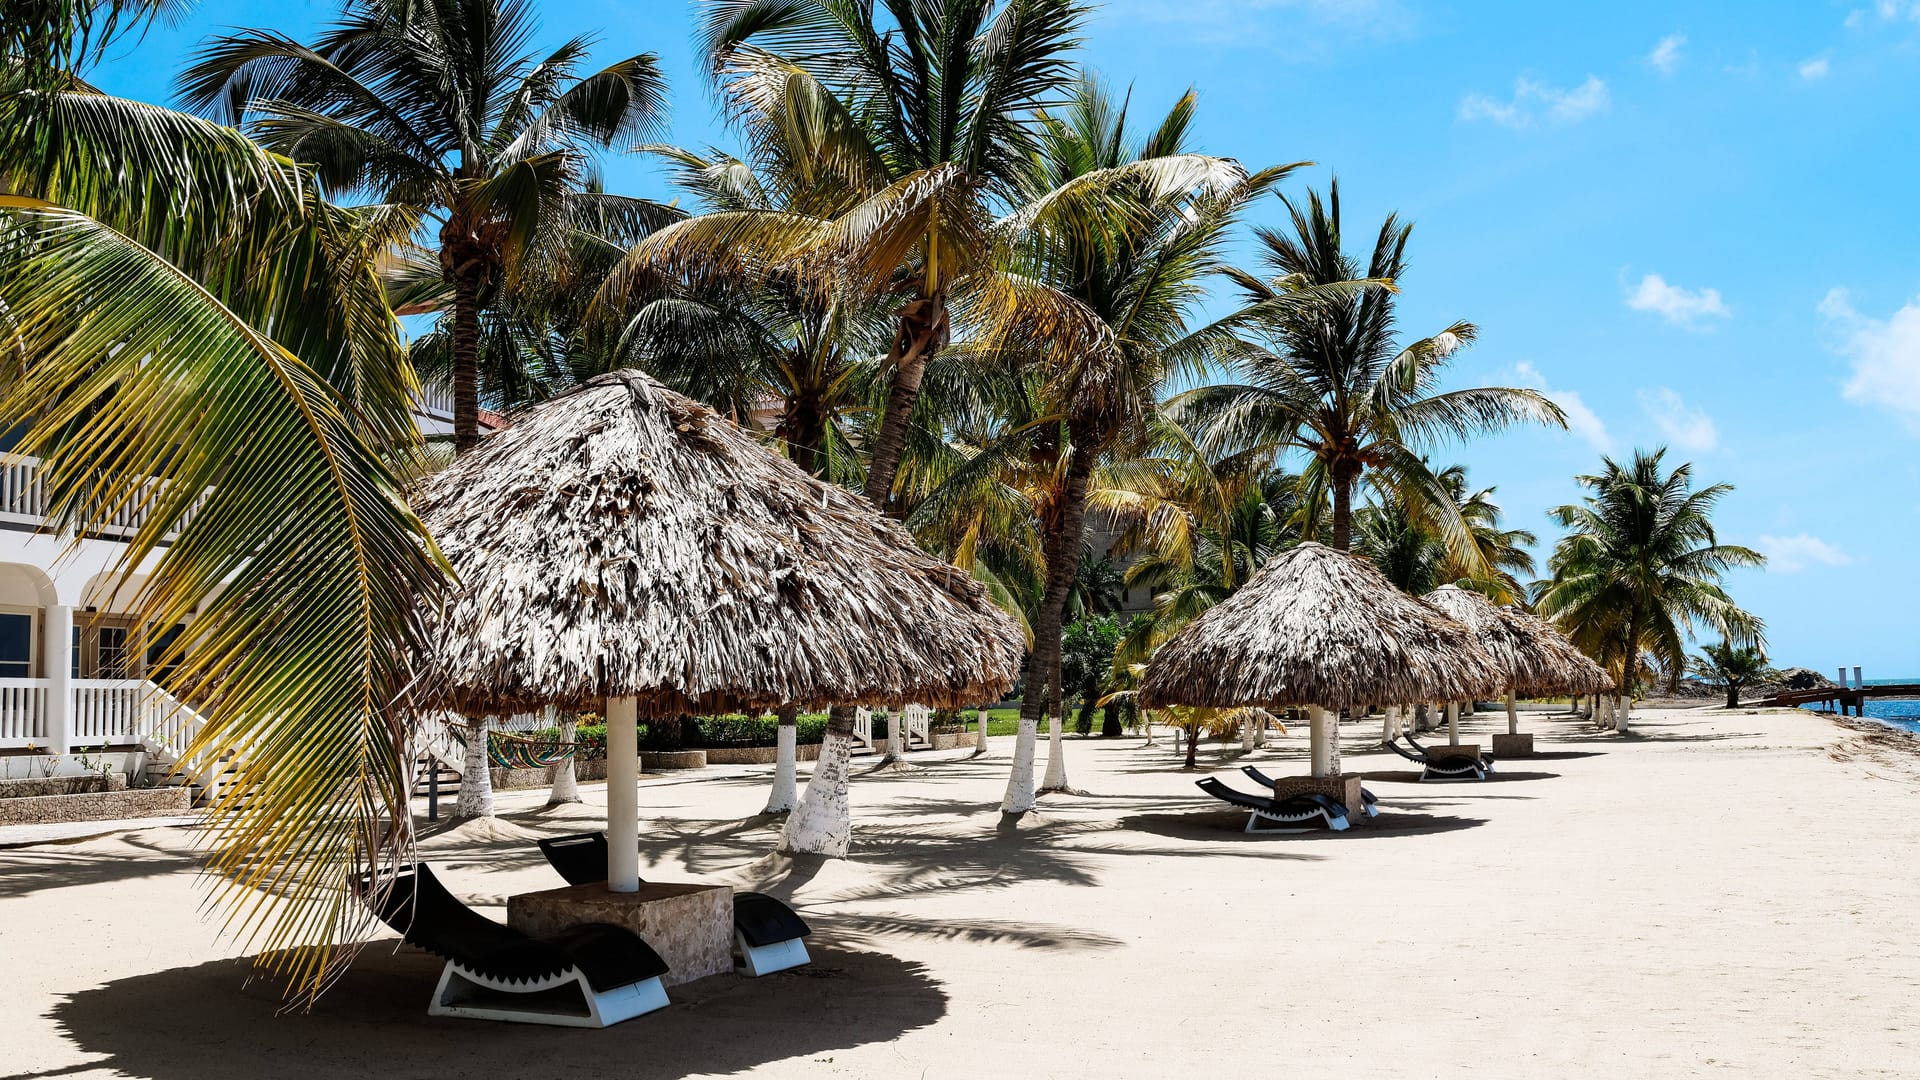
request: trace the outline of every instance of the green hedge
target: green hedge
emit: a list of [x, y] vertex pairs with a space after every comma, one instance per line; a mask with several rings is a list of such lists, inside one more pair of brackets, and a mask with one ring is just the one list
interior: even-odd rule
[[[683, 723], [677, 741], [669, 735], [670, 728], [656, 733], [643, 723], [638, 728], [638, 744], [642, 750], [755, 747], [777, 746], [777, 717], [729, 714], [719, 716], [690, 718]], [[582, 724], [575, 728], [579, 760], [602, 760], [606, 753], [606, 726], [602, 724]], [[823, 740], [827, 714], [800, 714], [797, 720], [797, 743], [804, 745], [819, 744]], [[560, 730], [556, 727], [526, 732], [529, 737], [540, 740], [559, 740]]]

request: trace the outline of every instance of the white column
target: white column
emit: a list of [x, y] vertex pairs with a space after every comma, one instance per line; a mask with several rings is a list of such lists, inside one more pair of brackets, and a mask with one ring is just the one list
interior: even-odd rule
[[977, 710], [977, 736], [972, 756], [977, 757], [986, 754], [988, 749], [989, 710], [983, 706]]
[[1518, 724], [1517, 717], [1516, 696], [1512, 693], [1507, 693], [1505, 700], [1505, 704], [1509, 726], [1509, 735], [1518, 735]]
[[71, 683], [73, 608], [66, 605], [53, 605], [45, 608], [43, 631], [43, 666], [48, 682], [46, 713], [47, 724], [46, 743], [49, 754], [63, 755], [69, 752], [71, 745], [73, 698]]
[[1458, 725], [1459, 713], [1459, 706], [1457, 702], [1447, 702], [1446, 707], [1446, 719], [1449, 737], [1449, 745], [1459, 746], [1459, 729]]
[[608, 769], [607, 795], [608, 803], [608, 887], [611, 892], [637, 893], [639, 882], [638, 832], [638, 798], [637, 699], [631, 696], [608, 698], [606, 710]]
[[1323, 777], [1331, 774], [1331, 741], [1329, 737], [1329, 711], [1317, 706], [1307, 706], [1310, 730], [1310, 771], [1312, 776]]

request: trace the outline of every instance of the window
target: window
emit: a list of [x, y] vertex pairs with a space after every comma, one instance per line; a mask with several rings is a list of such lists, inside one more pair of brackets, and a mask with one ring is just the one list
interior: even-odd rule
[[109, 679], [124, 679], [130, 677], [128, 641], [130, 634], [129, 628], [122, 626], [100, 626], [97, 630], [96, 661], [96, 678]]
[[13, 611], [0, 611], [0, 678], [31, 678], [33, 674], [33, 652], [34, 616], [29, 613]]
[[184, 631], [184, 624], [175, 624], [162, 632], [155, 635], [150, 627], [148, 634], [149, 641], [145, 651], [145, 662], [144, 669], [148, 678], [164, 687], [170, 687], [172, 677], [179, 666], [177, 657], [170, 663], [162, 666], [160, 662], [163, 656]]

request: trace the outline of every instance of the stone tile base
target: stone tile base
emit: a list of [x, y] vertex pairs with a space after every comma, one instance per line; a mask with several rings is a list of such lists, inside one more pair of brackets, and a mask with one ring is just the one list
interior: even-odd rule
[[661, 980], [669, 986], [732, 970], [733, 897], [731, 887], [683, 883], [643, 882], [636, 893], [612, 893], [602, 882], [511, 896], [508, 900], [508, 925], [533, 936], [545, 936], [582, 923], [608, 923], [632, 929], [654, 948], [672, 969]]
[[1327, 777], [1293, 776], [1276, 778], [1273, 796], [1277, 801], [1299, 794], [1319, 794], [1331, 797], [1347, 808], [1349, 826], [1361, 826], [1366, 820], [1362, 795], [1362, 777], [1356, 773]]
[[1463, 743], [1456, 746], [1443, 743], [1428, 742], [1422, 745], [1431, 759], [1439, 761], [1455, 758], [1466, 758], [1477, 759], [1480, 754], [1480, 744]]
[[190, 807], [190, 790], [183, 785], [142, 789], [126, 789], [85, 793], [0, 799], [0, 825], [44, 824], [81, 821], [131, 819], [152, 816], [172, 816], [186, 814]]
[[1492, 752], [1496, 760], [1511, 758], [1531, 757], [1534, 752], [1534, 737], [1532, 733], [1509, 734], [1495, 733], [1491, 740]]

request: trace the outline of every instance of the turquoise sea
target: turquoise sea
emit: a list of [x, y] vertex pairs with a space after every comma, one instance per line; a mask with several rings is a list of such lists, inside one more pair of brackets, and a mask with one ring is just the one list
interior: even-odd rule
[[[1911, 732], [1920, 733], [1920, 699], [1870, 699], [1865, 702], [1865, 719], [1872, 720]], [[1920, 678], [1895, 678], [1891, 679], [1865, 679], [1866, 685], [1905, 684], [1920, 683]]]

